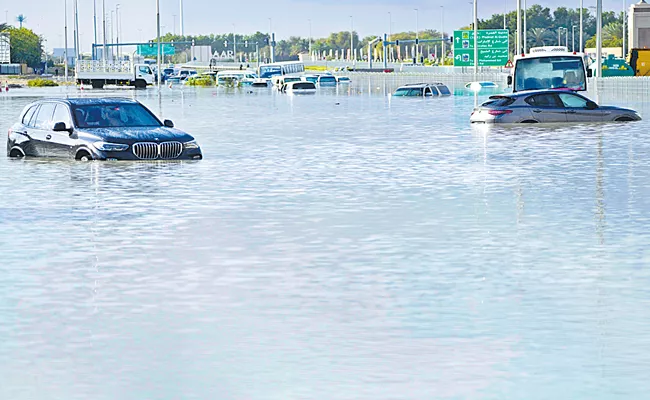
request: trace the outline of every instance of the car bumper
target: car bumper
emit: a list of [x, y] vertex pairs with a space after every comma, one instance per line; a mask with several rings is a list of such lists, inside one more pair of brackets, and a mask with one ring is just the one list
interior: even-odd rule
[[141, 159], [135, 156], [135, 154], [130, 150], [119, 152], [106, 152], [95, 149], [92, 150], [93, 155], [93, 159], [98, 160], [119, 161], [117, 160], [136, 161], [168, 161], [191, 160], [202, 160], [203, 158], [201, 149], [184, 149], [180, 156], [176, 158]]

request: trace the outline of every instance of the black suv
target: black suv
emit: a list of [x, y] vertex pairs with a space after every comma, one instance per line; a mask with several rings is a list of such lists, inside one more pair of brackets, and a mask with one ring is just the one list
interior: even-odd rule
[[135, 100], [119, 98], [81, 98], [77, 99], [42, 99], [27, 106], [21, 114], [19, 122], [13, 125], [9, 131], [7, 145], [7, 156], [12, 157], [23, 157], [27, 156], [69, 158], [80, 160], [153, 160], [202, 159], [201, 149], [193, 137], [185, 132], [175, 129], [173, 123], [166, 119], [163, 123], [147, 108]]

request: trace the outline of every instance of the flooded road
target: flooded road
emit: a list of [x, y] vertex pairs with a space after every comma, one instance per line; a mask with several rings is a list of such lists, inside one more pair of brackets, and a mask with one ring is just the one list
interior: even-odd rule
[[[362, 80], [349, 88], [325, 89], [313, 96], [288, 96], [262, 89], [164, 89], [159, 99], [155, 91], [105, 91], [136, 98], [196, 137], [203, 149], [204, 161], [179, 163], [82, 162], [0, 159], [0, 258], [0, 399], [9, 399], [528, 399], [600, 399], [643, 398], [650, 389], [646, 374], [650, 365], [650, 212], [650, 106], [635, 99], [603, 97], [603, 103], [637, 108], [646, 119], [638, 123], [490, 129], [468, 125], [474, 98], [467, 96], [425, 100], [385, 97], [393, 88], [378, 80]], [[65, 89], [15, 91], [0, 97], [0, 132], [5, 132], [25, 105], [39, 96], [60, 96]]]

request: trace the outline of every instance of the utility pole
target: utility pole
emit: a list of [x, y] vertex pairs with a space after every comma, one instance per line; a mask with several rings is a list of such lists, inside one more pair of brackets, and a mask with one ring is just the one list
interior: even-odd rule
[[119, 33], [120, 33], [119, 28], [120, 30], [119, 20], [120, 22], [119, 13], [120, 4], [116, 4], [115, 14], [116, 20], [115, 22], [116, 26], [116, 45], [117, 43], [116, 51], [118, 60], [120, 60]]
[[350, 16], [350, 21], [351, 25], [350, 32], [350, 61], [352, 61], [354, 56], [353, 51], [354, 47], [353, 36], [353, 16]]
[[103, 64], [103, 69], [105, 73], [106, 67], [107, 50], [106, 41], [106, 19], [105, 4], [105, 0], [102, 0], [102, 4], [103, 26], [103, 36], [102, 34], [103, 42], [103, 50], [102, 54]]
[[527, 46], [527, 9], [526, 0], [523, 0], [523, 45], [524, 53], [526, 53], [528, 49]]
[[477, 0], [474, 0], [473, 4], [474, 12], [474, 20], [473, 24], [474, 32], [474, 68], [475, 80], [477, 79], [479, 59], [478, 58], [479, 54], [478, 49], [478, 16], [477, 18], [478, 11]]
[[415, 64], [419, 63], [419, 58], [420, 60], [419, 53], [419, 11], [417, 8], [413, 10], [416, 12], [416, 50], [415, 54], [416, 60]]
[[69, 0], [64, 0], [64, 60], [64, 74], [65, 80], [67, 83], [68, 79], [68, 46], [67, 23], [67, 1]]
[[445, 66], [445, 58], [446, 54], [445, 51], [444, 30], [444, 6], [440, 6], [441, 10], [441, 66]]
[[95, 46], [97, 43], [98, 38], [97, 35], [97, 27], [96, 6], [96, 0], [93, 0], [93, 18], [94, 38], [94, 44], [92, 48], [92, 59], [94, 60], [96, 59]]
[[583, 0], [580, 0], [580, 20], [579, 27], [580, 25], [579, 40], [580, 41], [579, 48], [581, 53], [584, 53], [583, 42], [584, 44], [583, 37]]
[[157, 30], [157, 80], [158, 92], [161, 88], [161, 48], [160, 29], [161, 31], [160, 24], [160, 0], [156, 0], [156, 16], [157, 22], [156, 26]]
[[180, 0], [180, 5], [179, 3], [180, 9], [180, 36], [184, 37], [184, 24], [183, 5], [183, 0]]
[[517, 2], [517, 10], [516, 15], [517, 13], [516, 34], [516, 48], [515, 53], [521, 53], [523, 49], [522, 50], [521, 41], [521, 0], [516, 0]]

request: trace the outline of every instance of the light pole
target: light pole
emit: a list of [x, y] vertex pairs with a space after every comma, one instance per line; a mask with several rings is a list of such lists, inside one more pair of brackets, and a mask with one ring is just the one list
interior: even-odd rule
[[523, 0], [523, 43], [524, 53], [528, 52], [527, 51], [527, 9], [526, 0]]
[[67, 24], [67, 1], [69, 0], [64, 0], [64, 78], [67, 83], [68, 79], [68, 45]]
[[575, 28], [577, 27], [576, 25], [572, 25], [572, 51], [575, 52]]
[[[115, 39], [114, 32], [115, 19], [114, 18], [114, 10], [111, 10], [110, 19], [110, 24], [111, 28], [110, 29], [111, 38], [110, 40], [111, 44], [115, 44], [114, 39]], [[114, 47], [111, 47], [111, 59], [115, 60], [114, 59], [115, 57], [114, 53], [115, 53]]]
[[179, 2], [180, 14], [180, 36], [183, 37], [184, 35], [184, 25], [183, 6], [183, 0], [180, 0]]
[[517, 20], [516, 27], [516, 49], [515, 53], [519, 53], [522, 52], [521, 41], [521, 0], [516, 0], [517, 2], [517, 9], [516, 16]]
[[102, 5], [103, 27], [103, 32], [102, 36], [103, 42], [103, 50], [102, 55], [104, 71], [105, 71], [107, 54], [107, 50], [106, 41], [107, 43], [106, 34], [106, 19], [105, 4], [105, 0], [102, 0]]
[[79, 60], [81, 57], [80, 58], [79, 43], [79, 34], [78, 13], [78, 4], [77, 0], [74, 0], [74, 33], [75, 55], [75, 60]]
[[478, 73], [478, 66], [479, 62], [478, 57], [478, 16], [477, 18], [478, 11], [477, 0], [474, 0], [473, 5], [473, 14], [474, 20], [473, 24], [474, 36], [474, 68], [475, 80]]
[[233, 28], [233, 45], [234, 61], [237, 62], [237, 58], [236, 43], [236, 36], [235, 32], [236, 28], [235, 24], [232, 24]]
[[[389, 18], [389, 32], [388, 41], [391, 41], [392, 39], [392, 13], [390, 12], [388, 12]], [[390, 54], [392, 55], [392, 51], [391, 52]], [[392, 50], [392, 48], [390, 49]]]
[[503, 28], [504, 30], [507, 29], [506, 19], [507, 9], [507, 0], [505, 0], [504, 5], [503, 23]]
[[[94, 38], [94, 42], [93, 42], [96, 46], [98, 37], [97, 36], [97, 27], [96, 6], [96, 0], [93, 0], [93, 18]], [[92, 49], [92, 59], [94, 60], [96, 59], [95, 50], [95, 46], [93, 46]]]
[[350, 61], [352, 61], [354, 56], [353, 51], [354, 47], [353, 34], [353, 16], [350, 16], [350, 22], [351, 26], [350, 31], [350, 47], [351, 45], [350, 52]]
[[158, 91], [162, 90], [161, 89], [161, 42], [160, 35], [161, 31], [160, 18], [160, 0], [156, 0], [156, 19], [157, 41], [157, 83]]
[[596, 25], [597, 30], [596, 47], [596, 77], [601, 79], [602, 75], [602, 0], [597, 0], [597, 16], [596, 20], [597, 26]]
[[115, 20], [116, 28], [116, 43], [118, 46], [117, 45], [116, 50], [118, 61], [120, 58], [119, 35], [120, 31], [118, 30], [120, 29], [119, 22], [119, 14], [120, 4], [116, 4], [115, 9], [115, 14], [116, 22]]
[[176, 33], [176, 29], [175, 31], [176, 25], [176, 14], [174, 14], [172, 15], [173, 19], [173, 34], [175, 37]]
[[309, 51], [310, 59], [312, 56], [312, 30], [311, 19], [308, 19], [309, 25]]
[[626, 56], [626, 38], [627, 34], [626, 29], [626, 18], [627, 4], [627, 0], [623, 0], [623, 11], [622, 20], [623, 18], [622, 28], [623, 32], [622, 33], [622, 56], [625, 60]]
[[562, 27], [558, 27], [558, 46], [561, 46], [561, 35]]
[[414, 63], [416, 65], [419, 61], [419, 11], [416, 7], [414, 10], [416, 13], [416, 50], [415, 55], [416, 59]]
[[579, 48], [581, 53], [584, 53], [583, 42], [584, 44], [583, 37], [583, 0], [580, 0], [580, 20], [579, 27], [580, 25], [579, 31], [580, 29], [579, 36]]
[[566, 27], [565, 29], [564, 27], [565, 33], [565, 44], [568, 50], [568, 27]]
[[445, 58], [446, 54], [445, 51], [444, 30], [444, 6], [440, 6], [441, 10], [441, 66], [445, 66]]
[[273, 39], [274, 39], [272, 31], [272, 18], [268, 18], [269, 22], [269, 42], [270, 58], [270, 62], [274, 64], [274, 48]]

